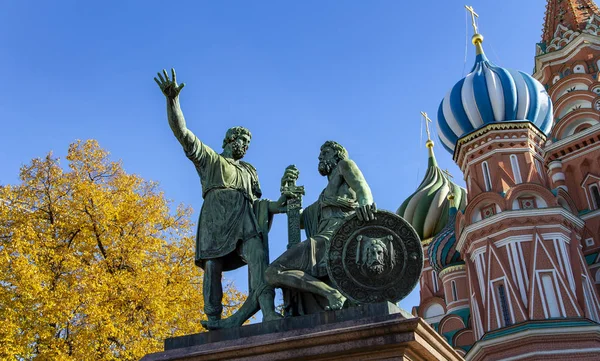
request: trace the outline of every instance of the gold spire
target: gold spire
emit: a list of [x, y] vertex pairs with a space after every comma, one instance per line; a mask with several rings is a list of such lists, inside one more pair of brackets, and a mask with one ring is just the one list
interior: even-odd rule
[[429, 127], [429, 123], [433, 122], [432, 121], [428, 116], [429, 115], [425, 112], [421, 111], [421, 115], [424, 117], [425, 121], [427, 137], [426, 147], [430, 149], [432, 149], [434, 145], [434, 143], [431, 139], [430, 131]]
[[472, 38], [472, 43], [475, 45], [476, 49], [476, 54], [478, 55], [483, 54], [483, 49], [481, 45], [483, 41], [483, 35], [479, 34], [477, 25], [476, 20], [479, 16], [474, 10], [472, 6], [465, 5], [465, 8], [471, 13], [472, 21], [472, 25], [474, 30], [474, 34]]

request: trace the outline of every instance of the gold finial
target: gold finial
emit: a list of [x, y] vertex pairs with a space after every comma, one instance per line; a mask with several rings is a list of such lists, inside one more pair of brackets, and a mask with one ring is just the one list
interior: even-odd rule
[[433, 122], [432, 121], [428, 116], [429, 115], [425, 112], [421, 111], [421, 115], [424, 117], [425, 121], [427, 137], [426, 147], [428, 148], [432, 148], [434, 146], [434, 142], [431, 139], [430, 131], [429, 127], [429, 123]]
[[472, 42], [476, 47], [476, 54], [478, 55], [483, 53], [483, 50], [481, 44], [483, 41], [483, 35], [479, 34], [477, 25], [476, 20], [479, 16], [474, 10], [472, 6], [465, 5], [465, 8], [471, 13], [472, 21], [472, 25], [474, 30], [474, 34], [472, 38]]
[[450, 173], [448, 169], [446, 169], [442, 171], [447, 177], [452, 178], [454, 177], [450, 174]]
[[454, 201], [455, 197], [453, 193], [450, 193], [447, 197], [447, 198], [449, 202], [450, 207], [454, 207], [455, 206]]

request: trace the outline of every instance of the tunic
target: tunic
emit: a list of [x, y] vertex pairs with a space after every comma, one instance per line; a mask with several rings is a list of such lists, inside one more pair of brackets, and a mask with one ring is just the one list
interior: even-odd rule
[[184, 137], [183, 146], [187, 157], [193, 162], [200, 177], [204, 201], [201, 210], [198, 223], [196, 241], [196, 254], [195, 259], [198, 266], [203, 267], [205, 259], [224, 258], [223, 266], [225, 271], [239, 268], [246, 263], [240, 250], [239, 243], [254, 237], [260, 237], [265, 241], [269, 220], [267, 201], [260, 201], [261, 192], [256, 169], [248, 163], [227, 158], [220, 155], [200, 141], [196, 136]]

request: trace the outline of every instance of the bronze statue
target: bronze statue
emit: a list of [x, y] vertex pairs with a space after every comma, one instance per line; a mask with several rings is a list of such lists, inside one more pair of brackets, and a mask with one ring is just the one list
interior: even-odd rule
[[[187, 157], [193, 162], [200, 177], [204, 201], [199, 218], [196, 241], [196, 264], [204, 270], [203, 292], [205, 305], [204, 310], [209, 320], [202, 324], [209, 329], [214, 329], [239, 326], [256, 312], [260, 306], [264, 320], [274, 320], [282, 316], [274, 310], [274, 289], [264, 281], [264, 274], [268, 264], [268, 234], [269, 224], [274, 213], [282, 213], [286, 198], [284, 194], [278, 201], [260, 200], [262, 194], [256, 170], [252, 165], [241, 160], [247, 152], [251, 137], [251, 133], [243, 127], [234, 127], [227, 130], [223, 144], [223, 151], [219, 154], [198, 139], [187, 127], [179, 102], [179, 95], [185, 84], [177, 84], [175, 71], [173, 68], [171, 80], [165, 69], [155, 80], [166, 97], [168, 121], [173, 133], [182, 146]], [[248, 299], [238, 312], [226, 320], [221, 320], [223, 291], [221, 282], [222, 272], [239, 268], [248, 263], [250, 290]], [[287, 169], [283, 178], [297, 177], [297, 169]]]
[[[327, 244], [338, 227], [348, 217], [356, 213], [360, 220], [367, 222], [375, 219], [374, 213], [376, 209], [370, 189], [356, 163], [348, 158], [348, 153], [344, 147], [333, 141], [327, 141], [321, 147], [318, 170], [320, 174], [328, 178], [328, 183], [317, 201], [302, 211], [301, 225], [306, 231], [308, 239], [292, 246], [271, 264], [266, 271], [266, 280], [272, 287], [281, 287], [284, 291], [286, 314], [291, 315], [307, 314], [330, 309], [341, 309], [346, 299], [336, 288], [327, 283], [326, 252]], [[296, 173], [288, 172], [282, 182], [294, 182]]]

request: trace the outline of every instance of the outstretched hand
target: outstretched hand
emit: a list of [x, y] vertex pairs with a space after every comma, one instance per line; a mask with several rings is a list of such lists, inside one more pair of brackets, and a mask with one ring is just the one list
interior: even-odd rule
[[376, 204], [374, 202], [373, 204], [369, 204], [357, 207], [356, 209], [356, 213], [359, 220], [362, 221], [366, 222], [371, 221], [376, 219], [375, 214], [377, 210]]
[[180, 92], [185, 85], [185, 83], [177, 84], [176, 79], [176, 73], [173, 67], [171, 70], [172, 76], [170, 80], [167, 72], [164, 68], [162, 74], [157, 72], [158, 78], [154, 76], [154, 79], [158, 85], [165, 96], [170, 99], [174, 99], [177, 98]]

